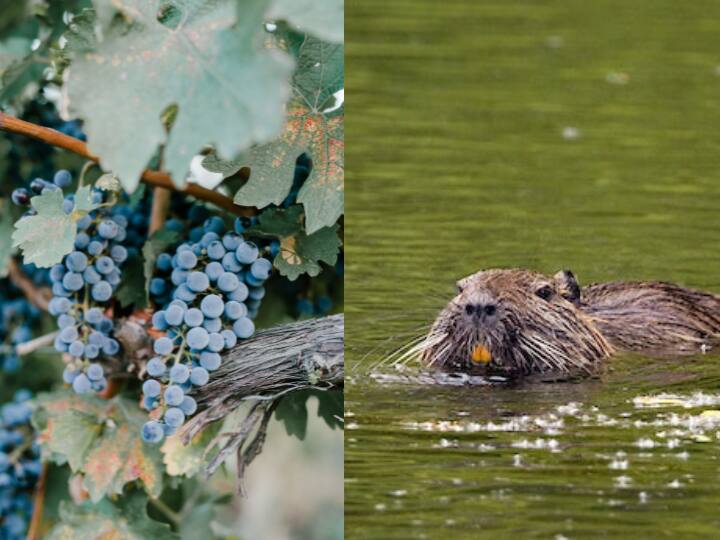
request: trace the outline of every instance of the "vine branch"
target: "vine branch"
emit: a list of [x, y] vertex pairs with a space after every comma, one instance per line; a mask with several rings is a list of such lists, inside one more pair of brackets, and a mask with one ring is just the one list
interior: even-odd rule
[[[97, 163], [100, 161], [99, 157], [92, 154], [85, 142], [52, 129], [19, 119], [0, 111], [0, 131], [28, 136], [44, 142], [50, 145], [67, 150]], [[150, 185], [182, 192], [202, 200], [210, 202], [223, 209], [240, 216], [251, 216], [255, 214], [254, 208], [236, 205], [232, 199], [216, 191], [210, 190], [196, 184], [189, 183], [183, 188], [179, 188], [174, 185], [169, 174], [163, 171], [145, 170], [141, 176], [141, 180]]]

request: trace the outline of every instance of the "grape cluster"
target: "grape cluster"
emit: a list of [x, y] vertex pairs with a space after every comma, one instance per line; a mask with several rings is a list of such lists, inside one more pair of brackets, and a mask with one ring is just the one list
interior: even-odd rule
[[17, 345], [31, 340], [35, 329], [41, 321], [41, 313], [35, 306], [28, 302], [25, 296], [7, 278], [0, 282], [0, 341], [2, 345], [0, 349], [0, 366], [2, 370], [9, 373], [17, 371], [20, 366], [20, 359], [17, 353]]
[[[49, 272], [53, 296], [49, 304], [49, 313], [56, 317], [60, 330], [54, 344], [57, 351], [69, 354], [72, 358], [64, 372], [63, 378], [78, 394], [102, 391], [107, 384], [103, 368], [98, 362], [103, 355], [112, 356], [118, 353], [120, 345], [112, 336], [113, 321], [104, 314], [104, 309], [121, 280], [121, 268], [128, 256], [128, 249], [122, 245], [127, 236], [128, 219], [119, 212], [102, 208], [85, 216], [77, 222], [78, 232], [75, 241], [75, 250], [64, 257], [62, 263], [54, 265]], [[71, 186], [72, 178], [68, 171], [61, 170], [54, 174], [52, 183], [42, 179], [32, 180], [31, 191], [58, 190]], [[19, 204], [27, 204], [23, 188], [17, 188], [13, 194], [13, 200]], [[74, 194], [64, 198], [64, 211], [69, 214], [74, 209]], [[92, 195], [94, 203], [102, 203], [103, 192], [94, 191]]]
[[327, 315], [331, 311], [334, 305], [332, 299], [327, 295], [319, 295], [314, 300], [307, 297], [303, 297], [298, 299], [296, 306], [299, 316]]
[[153, 279], [150, 287], [155, 297], [170, 300], [165, 308], [154, 313], [152, 320], [153, 326], [165, 334], [154, 341], [153, 348], [156, 355], [147, 363], [147, 373], [150, 377], [143, 384], [143, 406], [151, 412], [151, 419], [142, 427], [142, 438], [148, 442], [158, 443], [167, 435], [173, 434], [198, 407], [192, 395], [194, 389], [207, 383], [212, 372], [220, 367], [222, 350], [234, 347], [238, 339], [248, 339], [256, 330], [253, 321], [265, 292], [263, 284], [270, 274], [272, 267], [270, 261], [260, 256], [259, 248], [236, 232], [245, 226], [240, 220], [236, 220], [235, 232], [227, 232], [223, 220], [216, 216], [207, 218], [202, 225], [202, 235], [197, 234], [198, 227], [190, 231], [190, 240], [178, 246], [174, 254], [164, 253], [157, 258], [156, 265], [159, 275]]
[[40, 451], [32, 429], [29, 423], [32, 411], [28, 401], [32, 396], [28, 390], [20, 390], [15, 395], [12, 402], [7, 403], [0, 408], [0, 538], [10, 540], [19, 540], [25, 538], [33, 507], [32, 493], [41, 471]]

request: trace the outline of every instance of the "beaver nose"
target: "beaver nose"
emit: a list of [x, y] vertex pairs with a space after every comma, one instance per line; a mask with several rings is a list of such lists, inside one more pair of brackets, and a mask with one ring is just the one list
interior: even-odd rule
[[497, 305], [490, 303], [486, 304], [466, 304], [465, 310], [468, 315], [476, 315], [474, 316], [481, 319], [492, 316], [496, 313], [497, 309]]

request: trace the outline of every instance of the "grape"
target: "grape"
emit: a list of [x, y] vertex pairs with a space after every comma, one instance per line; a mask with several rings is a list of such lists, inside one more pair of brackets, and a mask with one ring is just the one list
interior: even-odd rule
[[238, 319], [247, 315], [247, 309], [245, 305], [237, 301], [231, 300], [225, 304], [225, 315], [228, 319], [233, 320]]
[[141, 435], [143, 441], [150, 443], [157, 443], [161, 441], [164, 437], [164, 430], [162, 424], [156, 421], [149, 421], [144, 424], [142, 428]]
[[112, 294], [112, 286], [106, 281], [100, 281], [93, 285], [91, 291], [91, 296], [95, 301], [102, 302], [108, 301]]
[[255, 329], [254, 324], [251, 319], [245, 317], [241, 317], [234, 322], [233, 327], [233, 331], [239, 339], [249, 338], [253, 334]]
[[169, 271], [172, 267], [172, 257], [166, 253], [161, 253], [156, 260], [156, 267], [160, 270], [165, 271]]
[[221, 297], [217, 295], [212, 294], [207, 296], [201, 301], [200, 308], [205, 316], [212, 318], [220, 317], [224, 310], [224, 305]]
[[222, 260], [222, 266], [225, 271], [234, 272], [239, 272], [242, 270], [242, 266], [237, 260], [237, 259], [233, 253], [227, 253]]
[[65, 266], [61, 264], [56, 264], [51, 268], [50, 273], [50, 277], [52, 281], [61, 281], [66, 271]]
[[156, 380], [152, 379], [147, 379], [143, 384], [142, 388], [144, 396], [152, 397], [156, 397], [160, 395], [161, 391], [161, 385]]
[[164, 330], [168, 328], [168, 325], [165, 316], [165, 311], [158, 311], [153, 314], [152, 319], [152, 324], [155, 329], [160, 330]]
[[221, 363], [221, 357], [218, 353], [212, 352], [203, 352], [200, 356], [200, 365], [208, 371], [213, 371], [219, 368]]
[[119, 264], [125, 261], [128, 257], [128, 252], [126, 248], [119, 244], [113, 246], [110, 251], [110, 257], [114, 262]]
[[177, 385], [173, 384], [168, 387], [165, 391], [163, 396], [166, 404], [173, 406], [178, 406], [182, 401], [184, 397], [184, 393], [181, 387]]
[[209, 333], [209, 342], [207, 347], [210, 351], [214, 352], [218, 352], [222, 351], [225, 346], [225, 341], [223, 337], [220, 333], [216, 332], [211, 332], [213, 333]]
[[186, 365], [182, 364], [175, 364], [170, 371], [170, 381], [174, 383], [181, 384], [186, 382], [190, 376], [190, 371]]
[[83, 278], [86, 283], [93, 285], [99, 282], [102, 278], [100, 274], [96, 271], [94, 267], [88, 266], [83, 272]]
[[208, 382], [209, 378], [209, 372], [205, 368], [201, 367], [195, 367], [189, 374], [190, 380], [193, 385], [199, 386], [203, 386]]
[[96, 240], [92, 240], [88, 245], [87, 249], [89, 254], [94, 256], [98, 255], [104, 251], [105, 245], [104, 243]]
[[200, 350], [204, 348], [208, 345], [209, 341], [209, 336], [207, 330], [201, 327], [196, 327], [189, 330], [186, 337], [188, 345], [193, 349]]
[[155, 277], [150, 281], [149, 290], [151, 295], [158, 296], [163, 295], [166, 291], [166, 284], [164, 279]]
[[108, 274], [113, 271], [115, 267], [115, 263], [110, 257], [106, 256], [101, 256], [96, 260], [95, 265], [96, 270], [101, 274]]
[[107, 220], [102, 221], [98, 227], [98, 234], [102, 237], [106, 239], [113, 239], [118, 233], [119, 227], [115, 221], [107, 219]]
[[213, 261], [208, 264], [205, 268], [204, 272], [208, 277], [210, 281], [216, 281], [225, 271], [222, 264], [217, 262], [218, 261]]
[[229, 272], [225, 272], [218, 278], [217, 283], [219, 289], [224, 292], [231, 292], [238, 288], [240, 282], [235, 274]]
[[174, 294], [175, 298], [188, 302], [192, 302], [196, 298], [196, 294], [190, 290], [186, 284], [182, 284], [175, 290]]
[[49, 311], [51, 315], [57, 315], [68, 312], [72, 306], [71, 302], [67, 298], [61, 297], [55, 297], [50, 300], [49, 305]]
[[79, 273], [83, 271], [86, 267], [88, 262], [88, 258], [83, 252], [79, 251], [72, 251], [65, 259], [65, 265], [71, 272], [75, 272]]
[[174, 348], [173, 342], [170, 338], [166, 337], [161, 337], [155, 341], [153, 347], [156, 354], [162, 355], [166, 355], [171, 353]]
[[87, 323], [94, 324], [98, 324], [103, 318], [103, 314], [100, 308], [94, 307], [96, 308], [91, 308], [86, 311], [84, 315], [84, 319]]
[[90, 393], [92, 390], [91, 382], [87, 376], [83, 373], [81, 373], [73, 380], [72, 387], [75, 392], [79, 394], [83, 394]]
[[185, 324], [191, 327], [195, 327], [199, 326], [203, 324], [204, 318], [202, 311], [196, 308], [191, 308], [185, 312], [184, 319]]
[[219, 318], [205, 318], [202, 325], [209, 333], [215, 332], [219, 332], [222, 328], [222, 320]]
[[215, 260], [222, 259], [226, 252], [226, 250], [222, 242], [218, 241], [219, 240], [215, 240], [208, 245], [207, 250], [208, 257]]
[[76, 327], [70, 326], [71, 327], [66, 327], [61, 330], [59, 336], [62, 341], [69, 344], [78, 339], [79, 335]]
[[85, 351], [84, 351], [86, 359], [93, 359], [98, 357], [100, 350], [98, 346], [94, 344], [88, 343], [85, 347]]
[[165, 312], [165, 319], [168, 325], [173, 326], [179, 326], [183, 320], [185, 310], [181, 307], [177, 305], [170, 305]]
[[233, 331], [225, 329], [227, 330], [221, 330], [220, 334], [223, 338], [225, 342], [225, 347], [229, 349], [233, 347], [237, 344], [237, 337]]
[[178, 267], [188, 270], [194, 268], [197, 263], [197, 256], [193, 252], [189, 251], [183, 251], [178, 254], [178, 260], [177, 258]]
[[251, 242], [243, 242], [238, 245], [235, 254], [237, 261], [243, 264], [250, 264], [254, 262], [258, 257], [259, 251], [257, 245]]
[[69, 171], [60, 169], [56, 172], [53, 178], [53, 183], [57, 186], [62, 189], [68, 188], [72, 182], [72, 177]]
[[203, 227], [206, 231], [212, 232], [218, 235], [224, 232], [225, 226], [223, 220], [218, 216], [211, 216], [204, 222]]
[[225, 234], [222, 238], [222, 243], [224, 248], [229, 251], [235, 251], [238, 247], [242, 241], [242, 237], [232, 234]]
[[102, 366], [96, 363], [90, 365], [87, 369], [87, 377], [92, 381], [97, 381], [101, 380], [104, 376], [104, 372]]
[[165, 412], [164, 419], [167, 425], [171, 427], [178, 427], [182, 425], [185, 420], [185, 416], [181, 409], [177, 407], [171, 407]]
[[88, 245], [90, 241], [90, 237], [87, 233], [80, 231], [77, 235], [75, 239], [74, 245], [76, 249], [85, 249]]
[[83, 288], [84, 284], [84, 280], [81, 274], [73, 272], [69, 272], [64, 275], [62, 280], [62, 284], [65, 289], [69, 291], [77, 291]]
[[149, 375], [153, 377], [160, 377], [164, 375], [166, 370], [166, 366], [160, 357], [153, 357], [147, 364], [146, 368]]
[[12, 202], [16, 205], [21, 206], [25, 206], [30, 204], [31, 194], [27, 189], [23, 188], [17, 188], [12, 192], [11, 196]]
[[196, 400], [189, 396], [185, 396], [182, 402], [179, 407], [185, 415], [186, 417], [192, 415], [197, 411], [197, 405]]
[[116, 355], [120, 349], [120, 344], [116, 339], [108, 338], [102, 346], [102, 351], [104, 355], [111, 356]]
[[174, 285], [179, 286], [185, 282], [189, 273], [188, 271], [179, 268], [175, 268], [171, 274], [171, 281]]
[[268, 279], [272, 265], [267, 259], [261, 258], [253, 262], [250, 269], [250, 272], [252, 276], [259, 280], [263, 280]]
[[68, 353], [76, 357], [82, 357], [85, 347], [82, 341], [77, 340], [72, 342], [68, 348]]
[[227, 295], [228, 299], [238, 302], [242, 302], [246, 300], [249, 294], [249, 289], [245, 283], [240, 282], [238, 287]]
[[197, 271], [193, 271], [188, 274], [186, 281], [188, 287], [191, 291], [196, 292], [202, 292], [206, 290], [210, 285], [210, 281], [208, 275], [204, 272]]

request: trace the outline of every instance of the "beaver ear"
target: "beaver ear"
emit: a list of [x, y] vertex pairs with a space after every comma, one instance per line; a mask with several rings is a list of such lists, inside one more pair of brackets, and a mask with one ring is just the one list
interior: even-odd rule
[[573, 272], [569, 270], [562, 270], [554, 275], [554, 279], [558, 293], [567, 300], [575, 304], [579, 304], [581, 297], [581, 288]]

